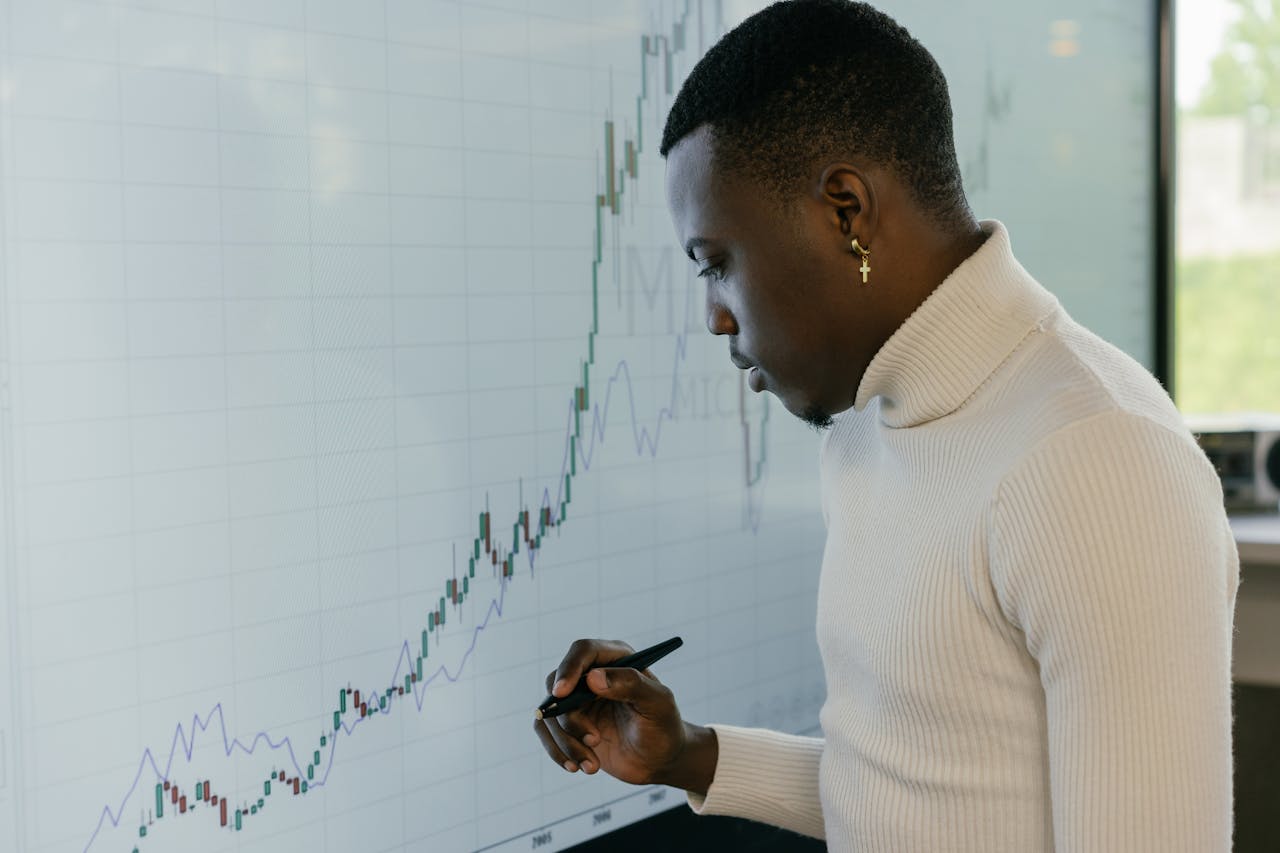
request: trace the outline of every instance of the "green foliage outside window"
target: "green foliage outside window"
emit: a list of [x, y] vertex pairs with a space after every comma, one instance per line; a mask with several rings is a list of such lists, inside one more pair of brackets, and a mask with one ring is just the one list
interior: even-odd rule
[[[1177, 259], [1175, 272], [1174, 395], [1180, 409], [1188, 413], [1263, 411], [1280, 412], [1280, 232], [1270, 248], [1209, 253]], [[1211, 62], [1208, 80], [1193, 108], [1180, 116], [1180, 124], [1198, 117], [1238, 117], [1253, 142], [1244, 162], [1245, 185], [1232, 189], [1241, 205], [1247, 198], [1251, 211], [1280, 209], [1280, 50], [1280, 0], [1225, 0], [1222, 5], [1231, 18], [1221, 48]], [[1178, 205], [1199, 203], [1205, 187], [1177, 185]]]
[[1271, 255], [1179, 260], [1176, 271], [1175, 398], [1181, 411], [1188, 413], [1259, 411], [1280, 412], [1280, 252]]

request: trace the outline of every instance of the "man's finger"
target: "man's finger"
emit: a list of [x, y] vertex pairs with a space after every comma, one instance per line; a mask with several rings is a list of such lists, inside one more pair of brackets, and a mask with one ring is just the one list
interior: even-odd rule
[[562, 698], [571, 692], [585, 672], [593, 666], [604, 664], [630, 654], [634, 651], [629, 645], [620, 641], [612, 641], [579, 639], [572, 644], [556, 671], [553, 683], [549, 688], [550, 694]]
[[545, 721], [546, 727], [555, 743], [563, 754], [567, 756], [569, 760], [589, 773], [595, 772], [599, 767], [599, 761], [595, 753], [588, 747], [566, 730], [557, 717]]
[[590, 738], [595, 737], [598, 742], [599, 734], [596, 728], [584, 711], [578, 710], [552, 718], [558, 721], [562, 728], [573, 737], [591, 747]]
[[545, 722], [539, 719], [534, 721], [534, 729], [548, 755], [558, 764], [570, 772], [575, 772], [579, 768], [557, 745]]
[[674, 706], [673, 695], [669, 689], [650, 674], [626, 667], [618, 668], [599, 667], [588, 673], [587, 686], [599, 697], [628, 704], [639, 713], [649, 717], [669, 713]]

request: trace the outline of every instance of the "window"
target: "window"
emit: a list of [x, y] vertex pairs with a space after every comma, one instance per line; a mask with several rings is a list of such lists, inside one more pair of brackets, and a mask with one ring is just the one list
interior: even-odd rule
[[1175, 398], [1185, 413], [1280, 412], [1280, 69], [1273, 57], [1280, 44], [1280, 0], [1176, 0], [1176, 30], [1177, 172], [1175, 188], [1174, 368]]

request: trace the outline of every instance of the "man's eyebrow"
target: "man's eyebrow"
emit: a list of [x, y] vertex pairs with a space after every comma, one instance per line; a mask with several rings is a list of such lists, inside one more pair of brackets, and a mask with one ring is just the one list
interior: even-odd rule
[[701, 237], [694, 237], [687, 241], [684, 247], [686, 254], [690, 260], [696, 260], [692, 250], [706, 245], [711, 242], [709, 239]]

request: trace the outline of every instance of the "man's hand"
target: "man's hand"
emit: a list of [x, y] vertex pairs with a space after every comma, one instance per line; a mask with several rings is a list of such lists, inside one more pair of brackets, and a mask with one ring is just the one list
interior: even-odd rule
[[668, 784], [704, 795], [713, 778], [719, 748], [713, 730], [683, 722], [671, 691], [649, 672], [624, 667], [611, 669], [607, 664], [635, 651], [621, 641], [575, 640], [557, 669], [546, 677], [547, 691], [557, 697], [567, 696], [588, 669], [586, 683], [597, 699], [577, 710], [553, 718], [536, 720], [534, 727], [549, 757], [571, 772], [581, 769], [590, 775], [600, 769], [621, 780], [633, 784]]

